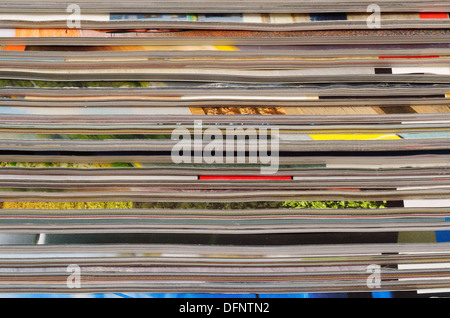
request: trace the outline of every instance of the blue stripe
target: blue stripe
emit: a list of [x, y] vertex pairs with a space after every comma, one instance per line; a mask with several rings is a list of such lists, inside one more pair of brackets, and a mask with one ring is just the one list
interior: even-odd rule
[[438, 243], [441, 242], [450, 242], [450, 231], [436, 231], [436, 240]]
[[392, 296], [391, 292], [387, 291], [383, 291], [381, 292], [372, 292], [372, 298], [392, 298]]

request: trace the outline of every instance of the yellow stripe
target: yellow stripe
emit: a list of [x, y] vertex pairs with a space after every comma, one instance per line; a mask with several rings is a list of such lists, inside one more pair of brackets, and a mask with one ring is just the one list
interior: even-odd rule
[[229, 45], [218, 45], [214, 46], [217, 50], [224, 51], [236, 51], [239, 49], [235, 46]]
[[398, 139], [402, 139], [399, 136], [391, 134], [318, 134], [316, 135], [309, 135], [312, 139], [317, 140], [377, 140]]
[[139, 163], [134, 163], [134, 165], [135, 167], [142, 168], [142, 165]]
[[3, 209], [42, 209], [47, 210], [54, 209], [52, 210], [63, 209], [67, 210], [84, 209], [133, 209], [133, 202], [3, 202]]

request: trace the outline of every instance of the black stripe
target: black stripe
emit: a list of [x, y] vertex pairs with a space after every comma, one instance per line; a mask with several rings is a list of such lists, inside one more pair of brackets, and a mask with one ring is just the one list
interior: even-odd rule
[[392, 68], [375, 68], [374, 71], [375, 69], [375, 74], [392, 74]]

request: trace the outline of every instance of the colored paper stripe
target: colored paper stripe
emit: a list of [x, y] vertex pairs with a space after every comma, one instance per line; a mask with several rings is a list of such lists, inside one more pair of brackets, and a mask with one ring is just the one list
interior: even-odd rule
[[199, 176], [199, 180], [292, 180], [292, 176]]
[[2, 50], [5, 51], [25, 51], [26, 46], [24, 45], [8, 45]]
[[390, 68], [375, 68], [374, 70], [375, 74], [392, 74], [392, 69]]
[[381, 140], [400, 139], [402, 138], [397, 135], [391, 134], [319, 134], [315, 135], [310, 135], [310, 137], [314, 140]]
[[392, 296], [391, 292], [387, 291], [383, 291], [381, 292], [372, 292], [372, 298], [392, 298]]
[[436, 239], [437, 243], [450, 242], [450, 231], [435, 231]]
[[423, 12], [425, 13], [420, 13], [420, 19], [448, 19], [448, 13], [433, 13]]
[[437, 132], [417, 133], [400, 133], [399, 136], [400, 136], [404, 139], [424, 139], [443, 138], [450, 138], [450, 132], [446, 131], [441, 131], [443, 132]]
[[236, 46], [230, 45], [216, 45], [213, 47], [220, 51], [237, 51], [239, 50]]
[[0, 178], [3, 181], [16, 180], [16, 178], [20, 178], [24, 180], [35, 181], [62, 181], [60, 182], [67, 181], [120, 181], [138, 180], [143, 181], [153, 181], [166, 180], [189, 181], [198, 180], [197, 176], [181, 175], [169, 175], [135, 176], [123, 176], [119, 175], [113, 176], [81, 176], [71, 175], [67, 176], [49, 175], [1, 175]]
[[82, 35], [81, 34], [80, 30], [76, 29], [15, 29], [15, 37], [79, 37]]
[[380, 56], [377, 58], [382, 59], [428, 59], [439, 58], [441, 57], [436, 55], [434, 56]]
[[310, 14], [310, 17], [311, 21], [343, 21], [347, 20], [347, 14], [345, 13], [320, 13], [316, 14]]

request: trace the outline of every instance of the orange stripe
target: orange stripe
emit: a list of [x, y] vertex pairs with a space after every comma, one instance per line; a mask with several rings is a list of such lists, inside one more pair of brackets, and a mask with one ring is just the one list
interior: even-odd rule
[[25, 51], [26, 46], [24, 45], [8, 45], [2, 50], [5, 51]]
[[78, 37], [81, 35], [80, 34], [79, 30], [75, 29], [16, 29], [16, 37]]

